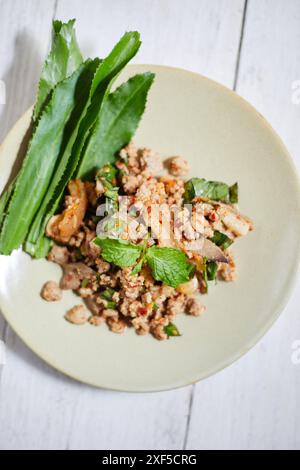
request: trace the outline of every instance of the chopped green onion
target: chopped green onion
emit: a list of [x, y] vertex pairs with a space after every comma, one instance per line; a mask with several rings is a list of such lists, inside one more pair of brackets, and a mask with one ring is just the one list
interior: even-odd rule
[[167, 337], [176, 336], [181, 336], [181, 335], [178, 330], [177, 326], [171, 323], [170, 323], [164, 327], [164, 332], [169, 336]]
[[113, 296], [116, 291], [110, 288], [107, 288], [106, 290], [101, 293], [101, 298], [105, 300], [107, 308], [111, 309], [115, 309], [117, 305], [112, 299], [113, 299]]
[[202, 292], [201, 290], [201, 292], [206, 294], [208, 291], [208, 281], [207, 264], [207, 258], [205, 257], [203, 257], [202, 275], [203, 277], [204, 287]]
[[110, 288], [106, 288], [105, 291], [104, 290], [101, 294], [101, 297], [106, 300], [111, 301], [116, 291], [114, 289]]
[[216, 279], [217, 271], [218, 267], [216, 262], [214, 261], [209, 261], [211, 262], [207, 262], [206, 266], [207, 276], [208, 281], [212, 281]]
[[227, 236], [227, 235], [216, 230], [214, 233], [213, 237], [210, 238], [210, 240], [222, 249], [224, 250], [228, 248], [233, 242], [233, 240]]

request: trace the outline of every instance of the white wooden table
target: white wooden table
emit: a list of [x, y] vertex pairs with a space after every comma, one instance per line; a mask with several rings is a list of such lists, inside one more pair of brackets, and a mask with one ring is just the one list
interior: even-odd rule
[[[6, 365], [0, 368], [0, 449], [239, 449], [300, 449], [300, 364], [292, 360], [293, 347], [300, 338], [300, 282], [280, 319], [262, 341], [242, 359], [222, 372], [203, 382], [174, 391], [152, 394], [127, 394], [98, 390], [72, 381], [47, 366], [22, 343], [0, 317], [0, 336], [6, 344], [7, 356]], [[271, 123], [283, 138], [299, 170], [300, 164], [300, 93], [293, 89], [300, 78], [300, 0], [45, 0], [0, 0], [0, 79], [6, 83], [6, 105], [0, 105], [0, 141], [16, 120], [33, 101], [41, 64], [50, 43], [51, 20], [55, 17], [61, 19], [76, 18], [79, 42], [87, 56], [105, 55], [125, 30], [138, 29], [141, 33], [144, 44], [137, 58], [137, 62], [168, 64], [199, 72], [234, 89], [253, 104]]]

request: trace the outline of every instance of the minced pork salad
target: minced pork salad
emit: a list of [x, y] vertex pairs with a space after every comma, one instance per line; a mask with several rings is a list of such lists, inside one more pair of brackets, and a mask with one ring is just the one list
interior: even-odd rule
[[53, 281], [47, 282], [42, 291], [43, 298], [49, 301], [60, 300], [63, 289], [73, 289], [85, 302], [86, 306], [76, 304], [64, 317], [69, 321], [76, 324], [90, 323], [98, 326], [104, 321], [114, 333], [122, 333], [126, 327], [133, 327], [138, 335], [150, 333], [159, 340], [180, 334], [174, 322], [177, 314], [184, 312], [198, 317], [206, 308], [195, 296], [197, 292], [204, 294], [208, 289], [208, 282], [217, 278], [227, 281], [235, 280], [235, 263], [229, 247], [237, 237], [246, 235], [252, 228], [252, 222], [246, 217], [242, 216], [229, 201], [237, 198], [237, 185], [230, 188], [223, 183], [209, 182], [195, 177], [185, 183], [182, 177], [188, 173], [189, 167], [187, 162], [178, 156], [165, 161], [169, 174], [158, 176], [163, 170], [162, 160], [159, 155], [147, 148], [137, 149], [131, 143], [120, 152], [120, 157], [114, 165], [107, 165], [99, 170], [94, 183], [74, 180], [69, 183], [69, 193], [65, 198], [65, 208], [63, 212], [52, 217], [47, 225], [46, 234], [56, 242], [47, 258], [61, 265], [64, 273], [59, 286]]
[[197, 294], [207, 294], [209, 282], [217, 280], [231, 281], [235, 280], [235, 264], [230, 248], [235, 239], [245, 235], [254, 228], [251, 220], [240, 213], [235, 205], [238, 201], [238, 186], [196, 177], [188, 179], [189, 163], [181, 157], [170, 157], [163, 162], [160, 156], [151, 149], [134, 147], [132, 140], [144, 113], [150, 89], [155, 81], [155, 74], [150, 72], [138, 73], [116, 87], [115, 81], [125, 66], [137, 53], [141, 45], [140, 35], [137, 31], [126, 32], [108, 55], [104, 58], [84, 59], [77, 43], [73, 19], [66, 23], [56, 20], [53, 24], [52, 46], [44, 65], [39, 83], [36, 102], [32, 113], [31, 136], [19, 173], [9, 181], [0, 198], [0, 254], [8, 256], [15, 250], [20, 248], [34, 259], [47, 259], [60, 265], [63, 271], [61, 282], [49, 281], [42, 288], [41, 295], [47, 302], [61, 300], [64, 290], [73, 290], [78, 296], [78, 304], [65, 313], [65, 319], [76, 325], [88, 323], [97, 326], [105, 322], [113, 333], [121, 333], [128, 327], [134, 328], [138, 335], [150, 334], [160, 340], [179, 335], [175, 318], [179, 312], [198, 317], [205, 309]]

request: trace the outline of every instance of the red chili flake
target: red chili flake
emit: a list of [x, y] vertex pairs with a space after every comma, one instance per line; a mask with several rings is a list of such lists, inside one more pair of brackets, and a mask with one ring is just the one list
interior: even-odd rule
[[209, 217], [210, 220], [214, 222], [217, 220], [217, 215], [215, 211], [211, 211], [213, 212], [210, 212]]
[[138, 313], [141, 315], [146, 315], [147, 313], [147, 308], [145, 307], [139, 307], [138, 309]]

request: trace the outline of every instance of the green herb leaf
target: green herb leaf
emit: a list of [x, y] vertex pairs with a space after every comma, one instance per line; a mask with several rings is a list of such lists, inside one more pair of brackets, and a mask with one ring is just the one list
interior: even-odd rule
[[154, 247], [149, 248], [146, 254], [146, 259], [151, 269], [154, 279], [161, 281], [170, 286], [176, 288], [178, 285], [188, 281], [194, 269], [193, 265], [188, 262], [188, 258], [182, 251], [173, 248], [153, 246]]
[[111, 184], [116, 184], [116, 182], [117, 170], [115, 166], [110, 163], [104, 165], [97, 173], [96, 177], [105, 183], [107, 181]]
[[213, 237], [212, 237], [209, 239], [223, 250], [227, 249], [233, 242], [233, 240], [227, 236], [227, 235], [216, 230], [214, 233]]
[[112, 263], [117, 266], [122, 267], [128, 267], [133, 266], [139, 257], [141, 252], [143, 249], [143, 245], [134, 245], [124, 240], [119, 239], [103, 238], [98, 237], [94, 241], [95, 244], [101, 247], [101, 256], [104, 260]]
[[34, 109], [33, 118], [36, 121], [41, 112], [50, 93], [57, 84], [74, 73], [82, 63], [83, 59], [77, 43], [74, 28], [75, 20], [71, 20], [67, 23], [63, 23], [59, 21], [53, 21], [53, 33], [51, 50], [45, 62], [40, 79], [36, 104]]
[[113, 301], [106, 301], [106, 306], [108, 309], [112, 309], [115, 310], [117, 306], [117, 304]]
[[139, 273], [141, 270], [145, 261], [145, 256], [143, 256], [136, 265], [133, 270], [131, 274], [131, 275], [135, 275]]
[[213, 181], [208, 181], [202, 178], [193, 178], [185, 183], [185, 188], [184, 199], [186, 203], [190, 203], [196, 197], [201, 197], [210, 199], [218, 201], [222, 201], [227, 202], [229, 197], [229, 186], [225, 183]]
[[119, 188], [115, 186], [116, 182], [117, 170], [115, 166], [111, 164], [107, 164], [100, 169], [97, 174], [97, 179], [100, 180], [103, 185], [105, 192], [104, 191], [105, 196], [106, 212], [107, 215], [113, 214], [117, 212], [119, 207], [118, 201], [119, 193]]
[[[16, 181], [10, 201], [6, 210], [7, 214], [3, 222], [0, 237], [0, 253], [8, 255], [23, 243], [31, 223], [47, 192], [60, 151], [63, 146], [70, 127], [73, 125], [73, 113], [78, 105], [77, 89], [85, 86], [87, 75], [91, 66], [90, 61], [83, 65], [69, 78], [58, 84], [54, 91], [51, 99], [38, 122], [28, 147], [27, 153]], [[6, 198], [5, 193], [2, 197]]]
[[47, 223], [56, 210], [64, 193], [67, 184], [73, 177], [80, 160], [81, 155], [91, 130], [96, 120], [101, 108], [103, 101], [111, 86], [114, 78], [135, 54], [140, 46], [139, 34], [135, 32], [129, 32], [124, 35], [105, 60], [99, 63], [90, 86], [83, 87], [83, 93], [89, 92], [86, 106], [78, 116], [77, 125], [68, 141], [64, 152], [60, 160], [45, 197], [28, 235], [27, 240], [26, 249], [32, 256], [36, 256], [34, 246], [39, 246], [40, 241], [43, 237]]
[[181, 336], [177, 327], [175, 324], [170, 323], [164, 327], [164, 331], [168, 336], [169, 337], [177, 336]]
[[0, 199], [0, 233], [5, 216], [7, 215], [7, 208], [15, 187], [15, 180], [16, 182], [15, 178], [9, 185], [7, 189], [3, 192], [3, 194]]
[[110, 288], [106, 288], [101, 294], [101, 297], [106, 300], [111, 301], [112, 301], [113, 297], [113, 295], [114, 295], [116, 291], [114, 289]]
[[218, 266], [217, 267], [217, 263], [213, 261], [209, 261], [211, 262], [207, 262], [206, 266], [207, 276], [208, 281], [212, 281], [216, 279]]
[[[32, 251], [34, 252], [34, 256], [37, 258], [46, 258], [50, 250], [53, 245], [53, 240], [45, 236], [44, 236], [39, 240], [39, 244], [32, 247]], [[26, 245], [26, 250], [29, 254], [30, 252], [30, 245]], [[23, 247], [23, 248], [25, 252], [25, 247]]]
[[78, 171], [78, 177], [91, 178], [96, 169], [104, 163], [113, 161], [116, 153], [130, 141], [137, 128], [143, 113], [145, 109], [148, 92], [154, 80], [154, 74], [150, 73], [145, 73], [133, 77], [108, 96], [104, 102], [100, 113], [87, 146]]
[[232, 204], [237, 204], [238, 202], [238, 183], [236, 183], [230, 187], [229, 190], [229, 199]]
[[208, 290], [208, 280], [207, 263], [207, 258], [205, 257], [203, 257], [202, 273], [204, 285], [202, 290], [201, 288], [201, 292], [204, 294], [207, 294]]
[[104, 81], [109, 84], [131, 59], [131, 58], [135, 56], [139, 49], [141, 44], [140, 35], [137, 31], [131, 31], [124, 34], [120, 40], [113, 49], [106, 59], [103, 60], [102, 67], [97, 71], [91, 92], [94, 94], [98, 86]]
[[106, 197], [107, 198], [113, 201], [118, 201], [119, 194], [118, 193], [119, 189], [118, 187], [114, 187], [106, 185], [105, 186], [105, 193], [104, 193]]
[[116, 291], [110, 288], [107, 288], [106, 290], [101, 293], [101, 298], [102, 298], [107, 301], [106, 302], [107, 304], [106, 303], [107, 308], [111, 309], [115, 309], [117, 306], [116, 302], [115, 302], [112, 300], [113, 296]]

